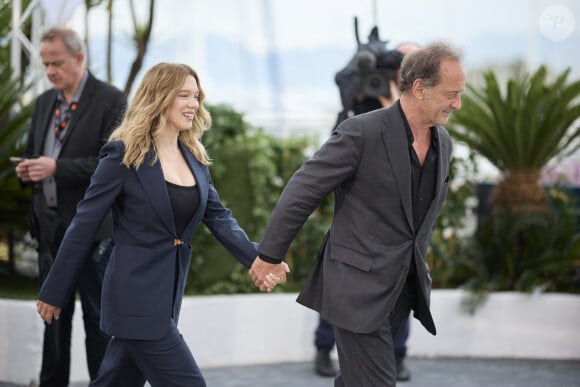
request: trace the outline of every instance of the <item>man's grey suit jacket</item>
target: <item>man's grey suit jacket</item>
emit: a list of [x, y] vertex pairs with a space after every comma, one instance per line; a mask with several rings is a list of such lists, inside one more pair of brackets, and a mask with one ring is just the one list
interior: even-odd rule
[[298, 302], [319, 312], [322, 317], [337, 327], [358, 333], [369, 333], [377, 330], [389, 315], [404, 284], [414, 257], [418, 281], [418, 291], [415, 314], [428, 331], [435, 335], [436, 330], [429, 308], [431, 280], [426, 255], [436, 218], [447, 192], [452, 144], [448, 133], [443, 126], [435, 126], [438, 155], [437, 176], [435, 193], [423, 223], [416, 232], [413, 222], [411, 191], [411, 165], [407, 135], [399, 107], [396, 103], [391, 107], [359, 115], [346, 120], [338, 126], [330, 138], [294, 175], [285, 188], [272, 214], [260, 246], [260, 254], [273, 258], [283, 259], [294, 237], [310, 215], [328, 194], [334, 192], [334, 214], [330, 230], [315, 264], [298, 298]]

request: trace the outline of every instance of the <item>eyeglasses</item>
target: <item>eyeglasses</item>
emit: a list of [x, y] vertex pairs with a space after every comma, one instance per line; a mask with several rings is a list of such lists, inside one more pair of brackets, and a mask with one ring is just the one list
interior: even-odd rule
[[69, 105], [61, 113], [60, 105], [56, 108], [54, 113], [55, 119], [54, 133], [57, 140], [61, 140], [62, 133], [66, 128], [70, 120], [72, 112], [76, 110], [78, 106], [77, 102], [73, 102]]

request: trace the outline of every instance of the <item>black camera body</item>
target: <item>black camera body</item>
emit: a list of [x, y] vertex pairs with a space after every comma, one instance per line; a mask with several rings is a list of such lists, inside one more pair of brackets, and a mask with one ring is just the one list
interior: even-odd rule
[[361, 96], [364, 98], [375, 98], [379, 96], [390, 97], [390, 80], [396, 81], [396, 75], [403, 58], [403, 54], [396, 50], [388, 50], [387, 45], [388, 41], [381, 41], [379, 38], [378, 27], [373, 27], [368, 38], [368, 43], [361, 44], [358, 35], [358, 22], [355, 17], [355, 33], [357, 41], [357, 50], [354, 56], [345, 67], [336, 74], [335, 81], [339, 88], [341, 96], [341, 100], [344, 110], [352, 110], [357, 96]]

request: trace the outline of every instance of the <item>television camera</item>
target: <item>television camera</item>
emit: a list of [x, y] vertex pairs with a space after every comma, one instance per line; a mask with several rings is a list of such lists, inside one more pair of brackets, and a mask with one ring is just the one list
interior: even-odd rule
[[355, 35], [357, 43], [357, 50], [354, 56], [343, 69], [336, 73], [335, 77], [335, 81], [339, 88], [344, 111], [352, 110], [357, 96], [376, 98], [380, 96], [390, 97], [390, 80], [396, 81], [396, 75], [403, 58], [403, 54], [396, 50], [387, 50], [388, 40], [382, 41], [380, 39], [377, 25], [373, 27], [368, 37], [368, 43], [361, 43], [359, 38], [358, 25], [358, 20], [355, 16], [354, 22], [355, 28]]

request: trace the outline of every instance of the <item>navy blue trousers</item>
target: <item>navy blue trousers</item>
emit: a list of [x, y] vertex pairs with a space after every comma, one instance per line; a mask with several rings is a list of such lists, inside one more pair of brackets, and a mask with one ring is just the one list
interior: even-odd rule
[[175, 387], [206, 387], [205, 381], [188, 347], [178, 329], [174, 326], [163, 339], [150, 341], [121, 339], [113, 337], [109, 343], [97, 377], [90, 385], [90, 387], [142, 387], [146, 380], [154, 387], [170, 386]]

